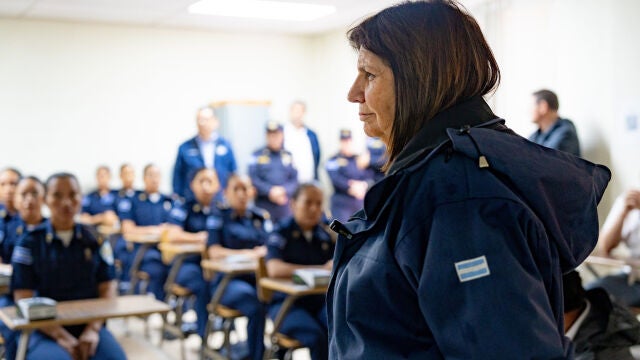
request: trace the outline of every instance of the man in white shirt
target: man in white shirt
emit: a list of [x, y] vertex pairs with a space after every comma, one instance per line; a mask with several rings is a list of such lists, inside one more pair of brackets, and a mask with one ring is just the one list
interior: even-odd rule
[[290, 123], [285, 126], [284, 133], [284, 148], [293, 154], [293, 163], [297, 170], [299, 183], [306, 183], [314, 180], [318, 180], [318, 168], [320, 157], [320, 148], [316, 133], [304, 125], [304, 118], [306, 111], [306, 104], [301, 101], [296, 101], [291, 105], [290, 112]]

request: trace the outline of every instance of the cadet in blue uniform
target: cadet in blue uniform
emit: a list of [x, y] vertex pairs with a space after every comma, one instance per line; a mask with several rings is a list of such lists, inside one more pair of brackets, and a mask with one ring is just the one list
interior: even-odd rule
[[[294, 270], [307, 267], [331, 269], [335, 245], [330, 234], [321, 222], [323, 211], [323, 192], [316, 184], [303, 184], [295, 192], [291, 203], [293, 218], [283, 221], [278, 229], [269, 236], [267, 247], [266, 265], [269, 276], [290, 278]], [[325, 295], [303, 297], [297, 300], [285, 318], [280, 332], [299, 340], [305, 347], [309, 347], [312, 359], [319, 360], [327, 358], [327, 324]], [[269, 310], [269, 316], [274, 319], [284, 299], [283, 294], [275, 294]]]
[[[21, 237], [39, 225], [45, 220], [42, 215], [41, 210], [44, 200], [44, 186], [40, 180], [32, 176], [28, 176], [20, 180], [16, 189], [14, 199], [14, 203], [18, 213], [10, 223], [5, 226], [3, 219], [0, 218], [0, 263], [10, 263], [15, 245]], [[0, 332], [4, 340], [5, 354], [7, 359], [14, 359], [16, 354], [17, 346], [17, 339], [20, 332], [15, 332], [7, 328], [4, 323], [0, 322]], [[0, 307], [9, 306], [14, 304], [12, 292], [0, 297]]]
[[342, 221], [346, 221], [354, 213], [362, 208], [365, 194], [373, 177], [373, 173], [364, 166], [359, 166], [358, 161], [358, 157], [353, 153], [352, 138], [351, 131], [346, 129], [340, 130], [340, 152], [336, 155], [328, 160], [326, 164], [326, 169], [334, 187], [334, 193], [331, 198], [331, 211], [333, 218]]
[[[16, 300], [36, 296], [48, 297], [58, 301], [115, 297], [115, 284], [112, 252], [108, 241], [100, 243], [87, 226], [74, 223], [74, 217], [80, 209], [81, 195], [77, 179], [71, 174], [62, 173], [51, 176], [46, 183], [46, 203], [51, 212], [51, 219], [29, 233], [18, 242], [12, 257], [13, 273], [12, 283]], [[32, 334], [26, 359], [126, 359], [125, 354], [115, 339], [106, 328], [103, 321], [95, 321], [87, 324], [72, 326], [55, 326], [41, 329]]]
[[[122, 231], [125, 236], [129, 233], [148, 234], [161, 234], [165, 229], [173, 203], [169, 197], [159, 193], [160, 181], [161, 177], [159, 168], [151, 163], [144, 168], [143, 175], [145, 187], [144, 191], [134, 198], [121, 200], [117, 208], [122, 220]], [[163, 263], [160, 252], [155, 246], [147, 249], [139, 269], [149, 274], [150, 278], [148, 290], [155, 295], [156, 299], [163, 301], [165, 298], [164, 285], [168, 272], [168, 266]], [[134, 246], [136, 251], [140, 246]]]
[[[135, 171], [132, 165], [128, 163], [125, 163], [120, 166], [119, 176], [121, 180], [122, 186], [117, 192], [116, 207], [116, 214], [120, 220], [121, 216], [118, 210], [120, 202], [124, 200], [131, 201], [143, 192], [134, 188], [135, 175]], [[133, 244], [127, 243], [122, 236], [119, 236], [114, 247], [114, 255], [120, 262], [121, 267], [119, 277], [121, 289], [123, 284], [128, 284], [129, 278], [129, 269], [134, 257]]]
[[366, 145], [369, 162], [368, 168], [373, 174], [373, 178], [374, 182], [381, 180], [384, 176], [382, 169], [386, 161], [386, 147], [384, 143], [379, 138], [367, 137], [366, 141]]
[[7, 168], [0, 171], [0, 219], [3, 219], [7, 223], [14, 217], [17, 212], [14, 205], [14, 201], [15, 191], [18, 183], [21, 178], [21, 173], [17, 170], [13, 168]]
[[344, 225], [335, 220], [331, 226], [339, 233], [332, 276], [327, 295], [329, 326], [329, 350], [331, 359], [573, 359], [572, 346], [564, 334], [562, 275], [580, 264], [594, 248], [598, 234], [597, 205], [611, 176], [608, 170], [568, 154], [544, 148], [516, 135], [494, 114], [482, 97], [494, 91], [500, 79], [499, 67], [476, 21], [457, 2], [440, 0], [406, 2], [382, 10], [351, 29], [347, 38], [358, 52], [357, 73], [347, 99], [356, 104], [367, 135], [380, 137], [388, 147], [387, 175], [368, 190], [363, 209]]
[[99, 166], [96, 171], [97, 189], [84, 197], [82, 201], [82, 208], [80, 220], [83, 224], [92, 225], [113, 225], [117, 222], [116, 209], [117, 192], [110, 189], [111, 172], [107, 166]]
[[223, 189], [225, 187], [229, 176], [237, 170], [237, 166], [233, 151], [230, 143], [218, 134], [219, 121], [215, 114], [213, 109], [209, 107], [205, 107], [198, 110], [197, 115], [197, 119], [198, 135], [180, 145], [174, 168], [173, 177], [173, 190], [175, 194], [187, 200], [193, 199], [193, 194], [189, 187], [189, 179], [192, 175], [191, 173], [197, 169], [203, 167], [215, 169]]
[[[208, 253], [211, 258], [218, 258], [236, 255], [257, 259], [266, 255], [265, 241], [271, 228], [268, 211], [262, 209], [249, 207], [253, 190], [249, 179], [234, 174], [230, 179], [224, 193], [230, 208], [222, 209], [223, 223], [221, 230], [213, 233], [208, 242]], [[264, 348], [264, 341], [265, 312], [264, 307], [258, 299], [255, 285], [255, 275], [234, 278], [229, 282], [221, 299], [221, 304], [238, 310], [248, 318], [247, 332], [250, 357], [255, 360], [262, 359]], [[213, 280], [212, 296], [221, 277]]]
[[267, 146], [254, 152], [248, 168], [248, 173], [257, 191], [256, 206], [265, 209], [270, 213], [272, 221], [277, 222], [291, 215], [289, 204], [289, 200], [298, 185], [297, 172], [292, 163], [292, 156], [290, 152], [283, 149], [283, 126], [277, 122], [269, 121], [266, 127], [266, 138]]
[[[195, 198], [187, 201], [181, 205], [177, 205], [171, 210], [169, 223], [174, 225], [169, 227], [169, 241], [184, 243], [192, 243], [205, 245], [213, 232], [218, 231], [222, 226], [221, 214], [215, 204], [214, 198], [220, 189], [220, 185], [214, 169], [200, 168], [195, 173], [190, 183]], [[208, 319], [207, 305], [209, 301], [209, 287], [203, 276], [203, 271], [200, 265], [201, 256], [197, 255], [186, 257], [174, 281], [179, 285], [188, 289], [196, 296], [195, 309], [197, 316], [197, 327], [198, 333], [203, 339], [206, 323]]]

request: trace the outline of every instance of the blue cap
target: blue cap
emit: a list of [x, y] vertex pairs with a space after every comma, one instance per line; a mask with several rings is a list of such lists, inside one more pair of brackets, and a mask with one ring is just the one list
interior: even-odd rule
[[351, 130], [347, 129], [343, 129], [341, 130], [340, 131], [340, 140], [345, 140], [350, 139], [352, 138], [352, 134]]
[[265, 127], [265, 130], [268, 132], [273, 132], [282, 131], [283, 129], [283, 125], [275, 121], [268, 121]]

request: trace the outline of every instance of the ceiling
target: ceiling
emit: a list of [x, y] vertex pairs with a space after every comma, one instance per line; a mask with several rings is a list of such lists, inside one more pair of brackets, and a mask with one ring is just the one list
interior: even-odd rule
[[314, 34], [348, 26], [367, 15], [399, 1], [397, 0], [285, 0], [291, 2], [333, 5], [338, 9], [335, 13], [312, 22], [292, 22], [272, 20], [247, 19], [189, 14], [186, 8], [198, 0], [0, 0], [0, 18], [23, 19], [40, 19], [98, 23], [121, 24], [158, 27], [172, 27], [230, 31], [251, 31], [298, 34]]

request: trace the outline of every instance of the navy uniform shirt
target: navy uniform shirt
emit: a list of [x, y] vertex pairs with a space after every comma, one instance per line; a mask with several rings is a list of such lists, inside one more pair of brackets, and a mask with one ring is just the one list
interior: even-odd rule
[[357, 165], [357, 155], [347, 156], [338, 154], [328, 160], [326, 168], [335, 190], [335, 194], [354, 198], [348, 194], [349, 184], [349, 180], [370, 181], [374, 178], [372, 172], [367, 169], [360, 169]]
[[[215, 233], [221, 230], [223, 223], [222, 216], [219, 209], [213, 204], [209, 206], [203, 206], [195, 200], [190, 200], [185, 203], [176, 204], [170, 213], [168, 222], [175, 225], [182, 227], [184, 231], [191, 233], [196, 233], [202, 231], [207, 231], [209, 240], [213, 237]], [[197, 255], [186, 257], [185, 261], [196, 262], [199, 266], [201, 257]]]
[[278, 205], [270, 201], [268, 197], [270, 189], [274, 186], [283, 186], [289, 198], [293, 195], [298, 185], [297, 176], [297, 171], [293, 166], [291, 153], [283, 149], [279, 151], [272, 151], [267, 146], [254, 152], [251, 159], [248, 170], [249, 175], [253, 184], [257, 190], [256, 205], [268, 211], [274, 221], [278, 221], [290, 215], [290, 209], [288, 204], [282, 205]]
[[[12, 289], [26, 289], [35, 291], [36, 295], [51, 298], [58, 301], [99, 298], [98, 284], [113, 280], [115, 276], [112, 251], [108, 241], [103, 242], [94, 236], [89, 227], [77, 223], [74, 227], [72, 239], [67, 248], [57, 236], [50, 222], [46, 222], [19, 240], [12, 257], [13, 272], [12, 283]], [[85, 325], [65, 327], [73, 336], [79, 336]]]
[[247, 210], [245, 216], [238, 216], [231, 207], [222, 210], [223, 225], [221, 231], [215, 233], [209, 239], [207, 246], [220, 245], [229, 249], [251, 249], [255, 247], [264, 245], [268, 234], [272, 229], [271, 221], [269, 219], [269, 213], [265, 210], [257, 208], [252, 208]]
[[580, 145], [575, 126], [571, 120], [560, 118], [546, 131], [542, 133], [539, 129], [529, 136], [529, 140], [543, 146], [562, 151], [567, 152], [579, 157], [581, 154]]
[[130, 201], [135, 197], [136, 197], [142, 193], [144, 193], [142, 191], [133, 189], [124, 189], [124, 188], [117, 191], [117, 195], [115, 209], [118, 216], [120, 218], [119, 205], [122, 201], [128, 200]]
[[325, 226], [316, 226], [311, 232], [311, 238], [306, 238], [302, 231], [293, 218], [289, 218], [281, 223], [281, 226], [269, 236], [267, 243], [267, 253], [266, 260], [275, 259], [279, 259], [285, 262], [300, 265], [323, 265], [333, 258], [335, 245], [329, 233], [325, 230]]
[[[197, 140], [197, 136], [180, 145], [174, 167], [173, 178], [173, 189], [174, 193], [188, 200], [194, 197], [193, 193], [189, 186], [189, 178], [194, 171], [205, 166], [204, 159], [202, 155]], [[225, 189], [229, 176], [237, 170], [237, 166], [234, 154], [230, 143], [219, 135], [215, 141], [214, 168], [217, 174], [222, 187]]]
[[[0, 258], [3, 263], [10, 263], [14, 248], [18, 241], [22, 236], [27, 234], [27, 232], [32, 230], [38, 225], [27, 225], [20, 216], [15, 216], [10, 222], [5, 224], [1, 218], [0, 221]], [[43, 223], [47, 219], [42, 219]]]
[[94, 215], [103, 213], [107, 211], [116, 211], [117, 191], [109, 191], [106, 195], [101, 195], [97, 190], [87, 195], [84, 196], [82, 200], [82, 213], [87, 213], [90, 215]]
[[121, 220], [131, 220], [138, 226], [153, 226], [168, 222], [169, 218], [169, 214], [173, 206], [172, 200], [167, 196], [158, 193], [149, 195], [145, 192], [143, 192], [132, 198], [124, 198], [119, 201], [117, 210]]

